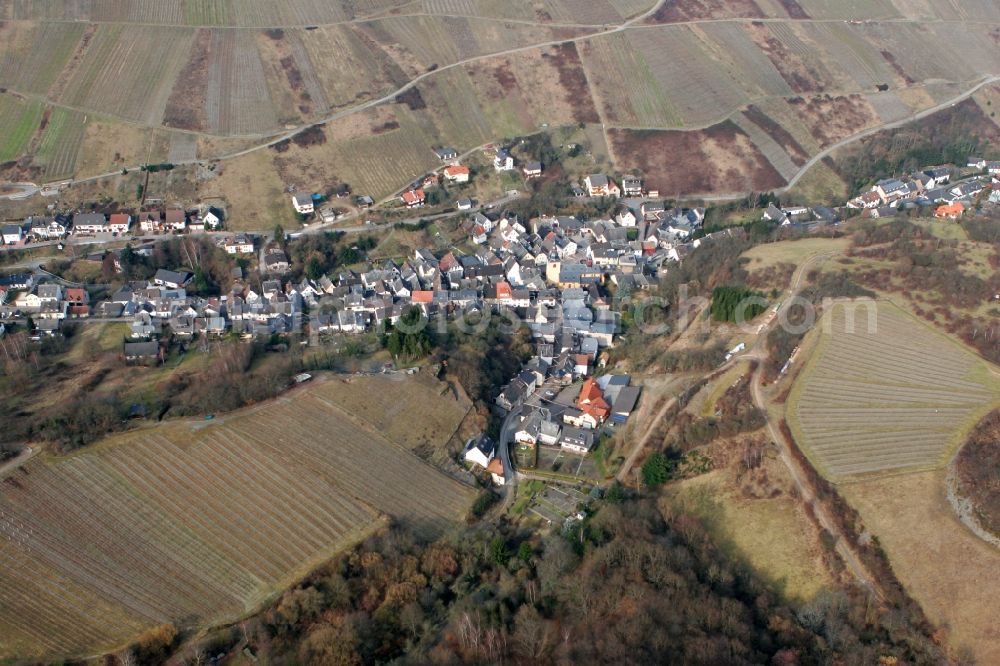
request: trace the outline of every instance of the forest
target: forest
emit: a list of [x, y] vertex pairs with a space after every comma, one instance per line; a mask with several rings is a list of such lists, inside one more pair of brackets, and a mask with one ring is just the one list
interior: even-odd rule
[[635, 497], [617, 485], [590, 507], [585, 518], [546, 535], [483, 524], [459, 528], [434, 543], [421, 543], [398, 527], [387, 529], [312, 574], [259, 615], [179, 648], [180, 654], [216, 654], [244, 646], [255, 659], [274, 664], [471, 663], [578, 664], [582, 663], [775, 664], [939, 664], [942, 650], [926, 635], [923, 624], [902, 610], [882, 606], [855, 588], [834, 587], [799, 605], [784, 601], [747, 567], [719, 550], [701, 520], [661, 496]]

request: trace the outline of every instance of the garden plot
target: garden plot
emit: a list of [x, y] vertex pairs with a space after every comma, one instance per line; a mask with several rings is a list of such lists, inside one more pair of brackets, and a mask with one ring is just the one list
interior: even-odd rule
[[[34, 459], [0, 483], [0, 660], [51, 660], [115, 648], [149, 626], [170, 621], [187, 628], [235, 619], [264, 603], [277, 591], [365, 534], [387, 514], [432, 539], [465, 513], [474, 494], [368, 426], [353, 421], [339, 405], [329, 383], [319, 382], [278, 400], [211, 422], [177, 422], [122, 435], [59, 460]], [[425, 394], [424, 399], [432, 409], [440, 398]]]
[[[797, 381], [788, 402], [787, 418], [798, 443], [822, 472], [834, 479], [857, 475], [932, 468], [944, 464], [969, 430], [1000, 396], [1000, 378], [995, 369], [958, 344], [907, 315], [891, 304], [879, 302], [872, 313], [863, 305], [834, 305], [821, 321], [817, 348]], [[852, 326], [848, 308], [856, 315]]]

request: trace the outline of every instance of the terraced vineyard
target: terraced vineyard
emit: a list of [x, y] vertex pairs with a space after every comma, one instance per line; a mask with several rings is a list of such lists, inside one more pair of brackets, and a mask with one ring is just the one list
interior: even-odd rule
[[[126, 434], [60, 460], [33, 460], [0, 483], [0, 659], [52, 659], [114, 648], [147, 627], [166, 621], [188, 626], [223, 622], [257, 607], [277, 591], [357, 539], [387, 515], [433, 537], [463, 515], [471, 500], [472, 490], [452, 480], [337, 405], [338, 388], [332, 380], [301, 388], [277, 401], [213, 422], [180, 422]], [[383, 387], [385, 396], [414, 389], [410, 379]], [[422, 398], [430, 410], [442, 400], [456, 401], [425, 390]], [[453, 430], [461, 416], [445, 408], [443, 422]]]
[[823, 318], [817, 346], [788, 399], [787, 418], [796, 440], [820, 471], [831, 478], [932, 468], [945, 464], [968, 430], [1000, 400], [1000, 372], [961, 346], [886, 302], [867, 303], [873, 307], [836, 304]]
[[86, 132], [86, 117], [81, 113], [56, 107], [52, 110], [50, 118], [40, 141], [34, 160], [44, 168], [44, 175], [47, 180], [51, 180], [72, 175], [75, 169], [77, 160]]

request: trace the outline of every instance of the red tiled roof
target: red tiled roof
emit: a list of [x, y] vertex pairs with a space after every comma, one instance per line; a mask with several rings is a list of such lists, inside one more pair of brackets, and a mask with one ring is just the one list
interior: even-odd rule
[[404, 192], [401, 197], [405, 204], [410, 204], [419, 203], [425, 201], [425, 194], [423, 190], [418, 188], [419, 189]]
[[418, 290], [411, 293], [411, 302], [416, 303], [431, 303], [433, 298], [433, 291], [428, 291]]
[[507, 282], [503, 281], [496, 284], [496, 294], [498, 299], [512, 299], [512, 288]]
[[463, 166], [449, 166], [444, 169], [444, 175], [451, 177], [461, 175], [470, 175], [470, 168]]
[[109, 224], [114, 225], [123, 224], [128, 224], [130, 215], [123, 213], [116, 213], [109, 216]]

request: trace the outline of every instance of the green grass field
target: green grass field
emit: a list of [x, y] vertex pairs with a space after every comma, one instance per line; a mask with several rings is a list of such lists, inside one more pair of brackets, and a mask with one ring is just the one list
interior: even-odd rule
[[0, 99], [0, 162], [16, 159], [24, 152], [30, 140], [39, 127], [43, 109], [41, 102], [35, 101], [24, 103], [14, 98], [3, 95]]

